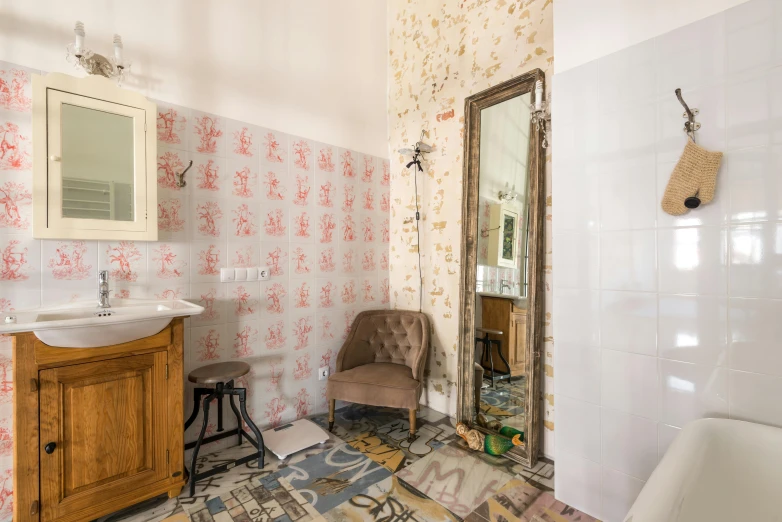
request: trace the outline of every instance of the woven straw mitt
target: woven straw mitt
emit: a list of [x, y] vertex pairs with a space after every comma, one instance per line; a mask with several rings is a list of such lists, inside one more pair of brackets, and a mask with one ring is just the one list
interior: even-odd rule
[[688, 139], [684, 150], [673, 172], [665, 190], [661, 205], [663, 210], [670, 215], [682, 215], [690, 210], [684, 205], [687, 198], [697, 196], [702, 205], [708, 203], [714, 198], [716, 186], [716, 179], [723, 155], [723, 152], [710, 152]]

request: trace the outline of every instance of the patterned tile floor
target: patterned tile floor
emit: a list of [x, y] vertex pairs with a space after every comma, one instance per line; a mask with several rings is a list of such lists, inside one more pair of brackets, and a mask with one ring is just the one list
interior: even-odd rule
[[[174, 499], [160, 497], [102, 519], [98, 522], [290, 522], [331, 522], [352, 521], [397, 522], [454, 521], [479, 522], [593, 522], [593, 518], [553, 499], [553, 462], [542, 458], [534, 469], [526, 469], [510, 460], [472, 452], [455, 433], [453, 419], [424, 407], [419, 411], [419, 434], [413, 443], [407, 443], [407, 411], [351, 405], [337, 411], [334, 433], [326, 443], [295, 454], [281, 461], [268, 451], [263, 470], [253, 461], [199, 482], [193, 499], [186, 492]], [[247, 444], [199, 457], [199, 471], [250, 453], [253, 448]], [[327, 423], [325, 414], [311, 418], [324, 428]]]
[[515, 378], [510, 382], [506, 380], [500, 381], [495, 381], [495, 388], [489, 387], [490, 379], [484, 378], [484, 386], [489, 386], [481, 389], [481, 411], [486, 415], [489, 420], [496, 419], [507, 425], [507, 418], [516, 417], [523, 423], [523, 418], [526, 394], [525, 377]]

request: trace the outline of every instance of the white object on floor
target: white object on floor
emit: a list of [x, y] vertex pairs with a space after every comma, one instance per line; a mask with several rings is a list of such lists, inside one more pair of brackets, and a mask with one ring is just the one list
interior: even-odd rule
[[643, 488], [626, 518], [625, 522], [719, 522], [780, 520], [779, 507], [779, 486], [782, 482], [782, 429], [743, 421], [722, 419], [700, 419], [686, 425], [675, 439]]
[[292, 454], [318, 444], [322, 444], [329, 440], [329, 435], [330, 434], [308, 419], [301, 419], [263, 432], [262, 435], [265, 447], [271, 451], [282, 460]]

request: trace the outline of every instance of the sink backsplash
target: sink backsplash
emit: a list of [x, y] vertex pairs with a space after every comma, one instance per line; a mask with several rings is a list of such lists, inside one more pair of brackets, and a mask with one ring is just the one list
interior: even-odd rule
[[[520, 277], [521, 273], [519, 269], [495, 267], [479, 264], [477, 266], [476, 289], [477, 292], [508, 293], [506, 294], [519, 296], [521, 286]], [[506, 289], [501, 292], [502, 282], [507, 282], [510, 286], [510, 290]]]
[[[0, 159], [0, 311], [20, 310], [96, 298], [98, 269], [109, 269], [112, 297], [187, 299], [207, 308], [203, 315], [186, 322], [185, 373], [200, 365], [239, 358], [252, 364], [252, 374], [238, 385], [249, 387], [249, 411], [259, 426], [274, 425], [327, 409], [324, 381], [317, 381], [317, 368], [328, 365], [334, 371], [337, 352], [355, 315], [362, 310], [388, 307], [389, 199], [390, 170], [388, 160], [157, 101], [159, 242], [101, 241], [42, 241], [31, 238], [32, 159], [30, 74], [39, 72], [17, 65], [0, 62], [0, 81], [9, 86], [8, 93], [0, 92], [0, 119], [4, 145]], [[10, 340], [0, 338], [0, 364], [3, 368], [0, 397], [0, 472], [11, 477], [11, 415], [12, 401]], [[269, 282], [220, 283], [220, 267], [270, 266], [272, 276]], [[194, 167], [186, 175], [187, 186], [180, 190], [173, 181], [191, 159]], [[185, 410], [190, 412], [192, 393], [187, 388]]]

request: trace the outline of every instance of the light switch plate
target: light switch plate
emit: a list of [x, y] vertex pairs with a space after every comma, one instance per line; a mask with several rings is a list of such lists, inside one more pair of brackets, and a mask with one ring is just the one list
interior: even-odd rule
[[269, 267], [264, 266], [258, 268], [258, 279], [262, 281], [266, 281], [270, 279], [270, 274]]
[[247, 280], [250, 281], [257, 281], [259, 277], [259, 269], [256, 267], [251, 267], [246, 269], [247, 271]]
[[232, 268], [220, 268], [220, 277], [221, 282], [230, 282], [235, 281], [235, 270]]
[[248, 279], [247, 269], [245, 268], [235, 268], [235, 280], [238, 281], [247, 281]]
[[318, 375], [318, 380], [324, 380], [328, 378], [329, 372], [329, 367], [327, 366], [328, 367], [323, 367], [319, 368]]

